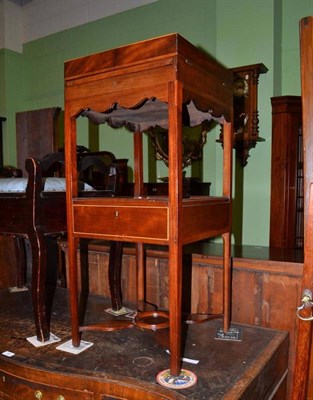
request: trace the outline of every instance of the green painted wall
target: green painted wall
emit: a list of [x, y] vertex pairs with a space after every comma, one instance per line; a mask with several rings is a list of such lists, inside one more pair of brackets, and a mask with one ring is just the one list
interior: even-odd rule
[[281, 73], [282, 85], [282, 90], [283, 94], [300, 94], [300, 62], [299, 39], [299, 23], [300, 19], [306, 16], [313, 15], [313, 0], [283, 0], [282, 13], [282, 69]]
[[16, 161], [16, 144], [15, 113], [22, 107], [23, 99], [25, 98], [24, 91], [24, 72], [25, 70], [24, 57], [20, 54], [3, 48], [0, 52], [0, 93], [1, 97], [0, 108], [0, 115], [8, 119], [3, 125], [3, 139], [4, 161], [5, 165], [15, 165]]
[[4, 56], [5, 50], [6, 49], [1, 49], [0, 52], [0, 116], [5, 114], [5, 103], [6, 105], [5, 96], [5, 87], [4, 70], [5, 54]]
[[[238, 244], [268, 246], [269, 224], [271, 142], [271, 113], [270, 98], [275, 95], [300, 95], [299, 54], [299, 19], [313, 13], [313, 0], [160, 0], [154, 3], [106, 18], [41, 39], [28, 43], [24, 46], [23, 55], [17, 55], [12, 52], [0, 52], [0, 94], [5, 93], [5, 102], [0, 102], [0, 110], [8, 119], [5, 129], [5, 161], [12, 164], [15, 160], [15, 115], [17, 111], [27, 110], [51, 106], [63, 106], [63, 64], [65, 60], [89, 54], [136, 41], [173, 32], [178, 32], [194, 44], [202, 48], [228, 67], [232, 67], [263, 62], [268, 67], [269, 73], [260, 76], [259, 103], [260, 135], [266, 140], [253, 149], [247, 165], [244, 169], [234, 160], [234, 242]], [[220, 145], [215, 143], [220, 131], [216, 130], [208, 137], [208, 144], [205, 149], [203, 179], [212, 182], [212, 194], [221, 193], [221, 161], [222, 151]], [[132, 135], [119, 131], [113, 131], [106, 127], [100, 127], [99, 138], [93, 138], [92, 143], [99, 141], [100, 147], [110, 150], [122, 157], [128, 157], [132, 166]], [[88, 146], [87, 121], [79, 122], [78, 136], [80, 143]], [[158, 161], [156, 176], [166, 175], [166, 168]], [[146, 155], [145, 164], [149, 163]]]
[[[268, 244], [269, 230], [270, 173], [271, 155], [270, 139], [271, 135], [271, 117], [270, 98], [273, 94], [273, 69], [274, 59], [273, 55], [274, 37], [274, 0], [255, 0], [251, 1], [241, 0], [234, 1], [220, 0], [217, 3], [217, 58], [223, 61], [228, 67], [261, 63], [265, 64], [269, 71], [265, 74], [260, 75], [259, 82], [259, 127], [260, 135], [266, 141], [258, 144], [256, 148], [251, 150], [248, 165], [244, 168], [236, 161], [234, 165], [234, 173], [233, 210], [234, 226], [233, 230], [234, 242], [239, 244], [243, 243], [264, 245]], [[217, 181], [221, 182], [221, 177], [219, 173]]]

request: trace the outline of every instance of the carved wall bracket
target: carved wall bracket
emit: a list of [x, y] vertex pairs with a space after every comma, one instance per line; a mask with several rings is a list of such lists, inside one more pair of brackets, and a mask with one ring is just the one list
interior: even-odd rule
[[[234, 117], [234, 142], [233, 146], [236, 150], [236, 155], [243, 167], [247, 165], [248, 159], [250, 155], [250, 150], [255, 147], [257, 143], [266, 140], [259, 136], [259, 124], [258, 101], [258, 93], [259, 75], [267, 72], [269, 70], [261, 63], [230, 69], [234, 72], [233, 81], [233, 95]], [[222, 131], [218, 142], [222, 142]]]

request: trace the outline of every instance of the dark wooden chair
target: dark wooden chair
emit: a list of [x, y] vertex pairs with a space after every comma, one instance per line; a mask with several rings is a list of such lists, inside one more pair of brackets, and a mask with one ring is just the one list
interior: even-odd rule
[[[80, 172], [79, 176], [81, 180], [89, 184], [94, 188], [98, 190], [113, 190], [115, 195], [121, 195], [128, 194], [127, 190], [128, 174], [128, 159], [118, 158], [111, 152], [107, 151], [87, 151], [79, 152], [79, 145], [77, 150], [78, 164], [78, 169]], [[111, 170], [105, 175], [101, 169], [102, 164], [110, 165]]]
[[[0, 240], [1, 254], [1, 277], [3, 280], [1, 283], [1, 287], [5, 287], [10, 286], [12, 290], [16, 289], [21, 290], [25, 286], [26, 268], [27, 259], [25, 243], [23, 237], [17, 236], [9, 239], [1, 235]], [[12, 166], [2, 166], [0, 169], [0, 178], [18, 178], [22, 177], [22, 171], [19, 169]], [[10, 268], [3, 270], [2, 268], [3, 264], [7, 265], [9, 259]], [[15, 257], [16, 258], [12, 259], [12, 251]], [[0, 150], [0, 155], [2, 154]]]
[[[64, 161], [64, 154], [59, 152], [50, 154], [40, 160], [33, 158], [27, 158], [25, 165], [29, 178], [0, 178], [0, 235], [10, 235], [19, 238], [28, 238], [30, 244], [32, 256], [32, 273], [31, 284], [33, 308], [37, 339], [42, 342], [50, 339], [50, 313], [51, 301], [46, 292], [47, 256], [47, 246], [46, 237], [53, 235], [61, 235], [66, 233], [66, 216], [65, 179], [53, 175], [58, 174], [63, 167]], [[96, 190], [85, 182], [81, 182], [80, 189], [92, 196], [115, 196], [117, 191], [118, 166], [115, 162], [105, 163], [97, 155], [90, 154], [81, 158], [79, 165], [81, 176], [87, 175], [91, 176], [96, 171], [104, 176], [102, 182], [110, 182], [110, 188], [102, 184], [101, 190]], [[111, 290], [114, 307], [121, 307], [121, 294], [118, 286], [120, 266], [116, 260], [120, 260], [122, 255], [115, 253], [120, 248], [114, 243], [112, 250], [110, 277], [110, 284], [117, 286]]]

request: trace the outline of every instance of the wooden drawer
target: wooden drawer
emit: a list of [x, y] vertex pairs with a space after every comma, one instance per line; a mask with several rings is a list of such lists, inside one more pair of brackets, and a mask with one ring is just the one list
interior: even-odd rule
[[73, 208], [74, 210], [74, 234], [79, 234], [80, 236], [108, 238], [127, 241], [136, 241], [151, 242], [155, 243], [159, 241], [163, 242], [168, 240], [168, 207], [152, 206], [131, 206], [109, 205], [85, 205], [75, 204]]
[[130, 379], [121, 376], [113, 377], [112, 374], [79, 369], [75, 369], [70, 371], [65, 367], [60, 367], [56, 363], [52, 369], [47, 362], [42, 362], [35, 368], [17, 363], [13, 360], [5, 360], [0, 358], [1, 369], [0, 370], [0, 400], [101, 400], [183, 400], [186, 398], [175, 392], [166, 390], [160, 386], [138, 380]]
[[0, 392], [4, 399], [25, 399], [44, 400], [94, 400], [93, 393], [91, 392], [66, 388], [58, 386], [54, 386], [52, 381], [50, 385], [42, 384], [37, 382], [29, 381], [1, 371], [0, 388]]

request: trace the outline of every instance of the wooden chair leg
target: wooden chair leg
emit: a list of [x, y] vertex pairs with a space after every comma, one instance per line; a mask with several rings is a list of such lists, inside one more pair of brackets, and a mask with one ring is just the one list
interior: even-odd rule
[[12, 240], [14, 241], [14, 245], [17, 265], [16, 266], [16, 287], [21, 288], [25, 286], [26, 284], [26, 263], [27, 265], [26, 257], [25, 240], [23, 237], [19, 236], [14, 236]]
[[[108, 273], [109, 284], [111, 299], [111, 305], [114, 312], [123, 309], [121, 283], [121, 272], [122, 262], [123, 242], [113, 241], [110, 244], [109, 264]], [[79, 320], [80, 324], [83, 324], [84, 317], [87, 306], [87, 302], [89, 291], [89, 277], [88, 254], [88, 239], [80, 239], [80, 252], [81, 274], [81, 292], [79, 306]]]
[[79, 240], [80, 256], [80, 261], [81, 287], [81, 291], [84, 295], [88, 296], [89, 292], [89, 262], [88, 247], [89, 239], [84, 238]]
[[50, 326], [46, 308], [46, 292], [45, 288], [46, 278], [47, 252], [45, 239], [43, 234], [38, 227], [29, 236], [32, 253], [32, 296], [33, 310], [36, 329], [37, 340], [43, 342], [49, 340], [50, 336]]
[[112, 310], [116, 311], [120, 310], [123, 306], [122, 300], [121, 281], [122, 254], [123, 252], [123, 242], [113, 241], [110, 244], [109, 267], [109, 272], [108, 270], [109, 278], [109, 283], [111, 298]]
[[82, 238], [79, 240], [80, 256], [80, 292], [78, 310], [78, 315], [79, 325], [83, 325], [84, 320], [87, 308], [88, 299], [89, 293], [89, 258], [88, 247], [89, 239]]

